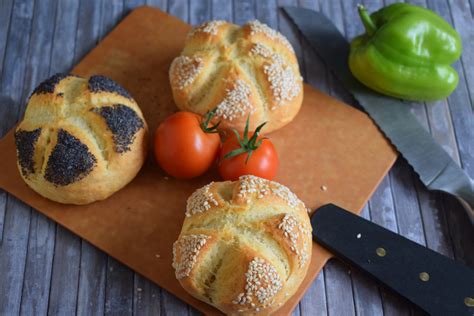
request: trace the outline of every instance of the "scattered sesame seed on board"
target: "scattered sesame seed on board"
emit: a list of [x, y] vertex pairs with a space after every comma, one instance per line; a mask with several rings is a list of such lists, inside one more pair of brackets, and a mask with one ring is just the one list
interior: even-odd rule
[[155, 254], [156, 259], [157, 258], [158, 258], [162, 257], [158, 254]]
[[323, 191], [327, 191], [327, 187], [324, 185], [323, 185], [319, 188]]

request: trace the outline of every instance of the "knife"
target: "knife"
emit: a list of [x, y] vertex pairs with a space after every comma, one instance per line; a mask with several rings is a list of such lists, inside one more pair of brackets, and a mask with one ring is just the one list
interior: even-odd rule
[[329, 19], [322, 13], [307, 9], [294, 7], [283, 7], [284, 10], [312, 47], [332, 70], [345, 87], [353, 95], [360, 105], [379, 127], [385, 135], [414, 169], [426, 187], [430, 190], [438, 190], [451, 194], [459, 200], [469, 216], [472, 224], [474, 224], [474, 182], [451, 158], [420, 124], [410, 111], [407, 105], [400, 100], [385, 96], [371, 90], [363, 85], [351, 74], [348, 63], [350, 47], [348, 42]]
[[473, 270], [431, 250], [332, 204], [328, 204], [317, 209], [311, 219], [313, 230], [313, 239], [345, 262], [356, 267], [382, 283], [431, 315], [474, 315], [474, 270]]

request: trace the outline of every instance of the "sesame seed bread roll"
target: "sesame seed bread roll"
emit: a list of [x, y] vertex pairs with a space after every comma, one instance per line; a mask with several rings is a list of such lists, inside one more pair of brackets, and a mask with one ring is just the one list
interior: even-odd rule
[[17, 163], [21, 176], [31, 188], [46, 198], [62, 203], [75, 204], [85, 204], [104, 199], [123, 187], [135, 177], [146, 158], [147, 126], [140, 109], [128, 92], [112, 80], [103, 76], [93, 76], [88, 79], [66, 74], [57, 74], [43, 82], [34, 90], [28, 102], [24, 117], [16, 129], [15, 138], [17, 153]]
[[288, 188], [275, 182], [253, 176], [241, 176], [238, 181], [213, 182], [195, 191], [187, 201], [186, 217], [179, 237], [173, 247], [173, 265], [177, 278], [186, 291], [195, 297], [214, 306], [228, 315], [267, 315], [279, 308], [295, 293], [306, 275], [311, 258], [312, 229], [306, 207]]
[[276, 130], [293, 120], [301, 107], [303, 96], [302, 78], [294, 51], [291, 45], [283, 35], [260, 22], [256, 20], [247, 23], [241, 27], [222, 21], [209, 21], [195, 28], [189, 33], [182, 54], [173, 60], [169, 73], [170, 81], [175, 102], [180, 109], [203, 115], [207, 112], [216, 109], [218, 118], [222, 120], [222, 126], [243, 131], [248, 115], [250, 115], [250, 126], [252, 130], [264, 122], [268, 122], [265, 128], [265, 132]]

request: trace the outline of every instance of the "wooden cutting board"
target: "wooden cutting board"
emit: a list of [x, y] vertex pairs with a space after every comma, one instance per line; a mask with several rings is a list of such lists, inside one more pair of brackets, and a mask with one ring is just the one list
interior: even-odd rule
[[[0, 142], [0, 187], [83, 238], [206, 314], [218, 314], [217, 310], [193, 298], [184, 291], [176, 280], [171, 266], [172, 256], [172, 245], [180, 232], [187, 197], [197, 188], [219, 178], [215, 169], [200, 178], [190, 181], [181, 181], [168, 178], [155, 164], [151, 155], [140, 173], [130, 184], [107, 200], [84, 206], [61, 205], [43, 198], [27, 187], [19, 176], [12, 130]], [[304, 102], [300, 112], [294, 121], [282, 129], [269, 135], [275, 144], [280, 156], [281, 164], [277, 180], [290, 188], [312, 209], [329, 202], [359, 213], [361, 209], [396, 159], [397, 154], [370, 119], [363, 113], [305, 84], [304, 91]], [[163, 119], [177, 110], [173, 102], [168, 79], [168, 71], [171, 60], [181, 52], [187, 32], [191, 29], [189, 25], [154, 8], [142, 7], [132, 12], [94, 49], [73, 69], [73, 73], [83, 76], [101, 74], [113, 78], [130, 91], [141, 107], [152, 132]], [[314, 243], [312, 262], [307, 276], [297, 293], [279, 310], [278, 314], [290, 314], [331, 254]]]

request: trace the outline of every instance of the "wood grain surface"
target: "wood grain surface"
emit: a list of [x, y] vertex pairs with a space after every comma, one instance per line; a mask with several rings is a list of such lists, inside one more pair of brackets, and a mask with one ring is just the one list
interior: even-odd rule
[[[319, 10], [330, 16], [349, 40], [363, 29], [356, 15], [355, 6], [359, 1], [338, 0], [334, 1], [227, 1], [223, 0], [147, 1], [40, 1], [0, 0], [0, 136], [4, 135], [21, 117], [27, 96], [42, 79], [58, 71], [68, 71], [134, 7], [146, 4], [158, 7], [192, 24], [211, 19], [224, 19], [241, 23], [256, 17], [283, 32], [289, 39], [297, 52], [305, 81], [348, 103], [354, 102], [278, 9], [282, 5], [297, 5]], [[145, 279], [119, 264], [86, 242], [76, 237], [4, 192], [0, 190], [0, 314], [50, 315], [75, 313], [83, 315], [121, 314], [156, 315], [195, 315], [196, 311]], [[404, 160], [400, 158], [363, 210], [363, 216], [417, 242], [466, 264], [474, 267], [474, 232], [462, 210], [453, 199], [442, 194], [427, 192]], [[458, 88], [446, 101], [412, 105], [413, 113], [454, 159], [474, 178], [474, 119], [473, 110], [474, 90], [474, 39], [473, 24], [474, 0], [430, 0], [410, 2], [428, 7], [442, 16], [460, 32], [464, 47], [463, 57], [455, 65], [460, 77]], [[363, 275], [333, 259], [326, 266], [293, 313], [297, 315], [396, 315], [419, 314], [417, 310]], [[374, 10], [392, 1], [363, 1], [370, 10]]]

